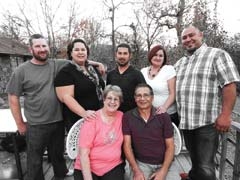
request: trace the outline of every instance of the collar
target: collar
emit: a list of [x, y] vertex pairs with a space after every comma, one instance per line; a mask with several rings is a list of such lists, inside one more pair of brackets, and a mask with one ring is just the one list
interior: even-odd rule
[[206, 43], [204, 43], [192, 54], [188, 54], [190, 53], [185, 52], [185, 56], [188, 57], [190, 57], [194, 55], [194, 56], [199, 55], [202, 51], [208, 47]]
[[[141, 117], [137, 107], [133, 109], [132, 112], [133, 115], [138, 118]], [[152, 119], [156, 114], [156, 108], [152, 106], [151, 110], [151, 114], [149, 119]]]
[[118, 70], [118, 65], [115, 69], [117, 73], [118, 71], [119, 74], [123, 74], [132, 69], [133, 69], [132, 65], [128, 65], [130, 66], [122, 73], [120, 73], [119, 69]]

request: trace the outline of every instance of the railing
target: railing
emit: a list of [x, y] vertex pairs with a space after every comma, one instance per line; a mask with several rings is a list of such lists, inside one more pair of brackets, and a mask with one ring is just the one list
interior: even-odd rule
[[[234, 180], [240, 180], [240, 122], [240, 117], [239, 113], [237, 113], [233, 112], [233, 119], [238, 121], [239, 122], [233, 121], [232, 122], [231, 129], [229, 133], [224, 133], [226, 134], [221, 135], [221, 144], [219, 153], [220, 153], [219, 173], [219, 180], [231, 179]], [[228, 169], [227, 170], [227, 165], [231, 167], [232, 171], [232, 173], [226, 172]], [[233, 158], [229, 158], [230, 155]], [[234, 148], [235, 146], [235, 150], [234, 152]]]

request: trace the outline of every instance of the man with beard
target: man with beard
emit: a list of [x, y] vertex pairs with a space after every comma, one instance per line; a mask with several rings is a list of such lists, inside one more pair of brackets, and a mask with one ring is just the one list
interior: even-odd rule
[[141, 83], [146, 83], [144, 78], [141, 72], [130, 65], [131, 53], [131, 49], [129, 45], [124, 43], [117, 45], [116, 52], [116, 57], [117, 67], [111, 71], [107, 74], [107, 79], [106, 84], [116, 85], [120, 87], [123, 93], [123, 101], [120, 106], [119, 110], [123, 112], [125, 112], [132, 109], [136, 107], [136, 104], [134, 98], [134, 91], [136, 86]]
[[[8, 83], [7, 90], [9, 100], [9, 104], [19, 132], [22, 135], [26, 134], [27, 146], [27, 171], [26, 180], [44, 180], [43, 170], [42, 168], [43, 154], [46, 148], [48, 148], [48, 152], [50, 156], [53, 167], [54, 175], [55, 179], [64, 179], [64, 178], [68, 171], [63, 154], [64, 152], [64, 144], [65, 132], [61, 109], [61, 107], [55, 93], [55, 89], [53, 83], [56, 73], [69, 61], [63, 60], [48, 60], [49, 52], [49, 47], [46, 40], [41, 34], [33, 34], [29, 40], [30, 48], [33, 58], [17, 67]], [[19, 99], [20, 96], [24, 96], [24, 112], [27, 122], [23, 121]]]
[[179, 128], [180, 127], [183, 133], [186, 147], [191, 157], [192, 166], [187, 178], [186, 174], [181, 174], [182, 179], [201, 180], [216, 180], [214, 159], [217, 151], [219, 138], [218, 137], [219, 133], [223, 133], [229, 130], [231, 123], [231, 115], [236, 99], [236, 86], [235, 82], [239, 81], [239, 75], [237, 69], [228, 53], [223, 50], [217, 48], [209, 47], [203, 42], [203, 33], [197, 28], [193, 26], [189, 26], [184, 29], [181, 35], [182, 44], [186, 52], [185, 56], [180, 59], [175, 65], [176, 73], [176, 98], [178, 110], [181, 119]]

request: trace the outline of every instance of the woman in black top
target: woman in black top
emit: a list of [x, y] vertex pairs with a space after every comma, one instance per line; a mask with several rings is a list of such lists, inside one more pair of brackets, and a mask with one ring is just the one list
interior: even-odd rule
[[82, 39], [75, 39], [68, 47], [68, 55], [70, 60], [73, 60], [69, 64], [62, 68], [62, 70], [56, 75], [55, 82], [56, 92], [59, 99], [63, 104], [63, 114], [66, 125], [68, 132], [72, 126], [75, 122], [81, 118], [89, 118], [95, 117], [95, 111], [102, 107], [102, 90], [105, 85], [103, 80], [100, 74], [97, 69], [88, 63], [89, 52], [89, 48], [86, 44]]

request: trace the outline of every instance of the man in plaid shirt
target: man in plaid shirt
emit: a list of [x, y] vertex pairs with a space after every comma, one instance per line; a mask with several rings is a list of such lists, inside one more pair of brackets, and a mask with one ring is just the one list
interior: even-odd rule
[[186, 55], [179, 60], [174, 66], [177, 72], [176, 81], [176, 98], [178, 110], [180, 117], [180, 127], [183, 133], [186, 146], [189, 152], [192, 163], [192, 167], [187, 177], [181, 179], [200, 180], [216, 180], [214, 159], [218, 146], [218, 135], [229, 130], [231, 123], [231, 115], [236, 99], [236, 82], [240, 80], [238, 72], [229, 54], [221, 49], [209, 47], [203, 42], [203, 33], [197, 28], [193, 26], [189, 26], [184, 29], [181, 36], [183, 48], [186, 50]]

